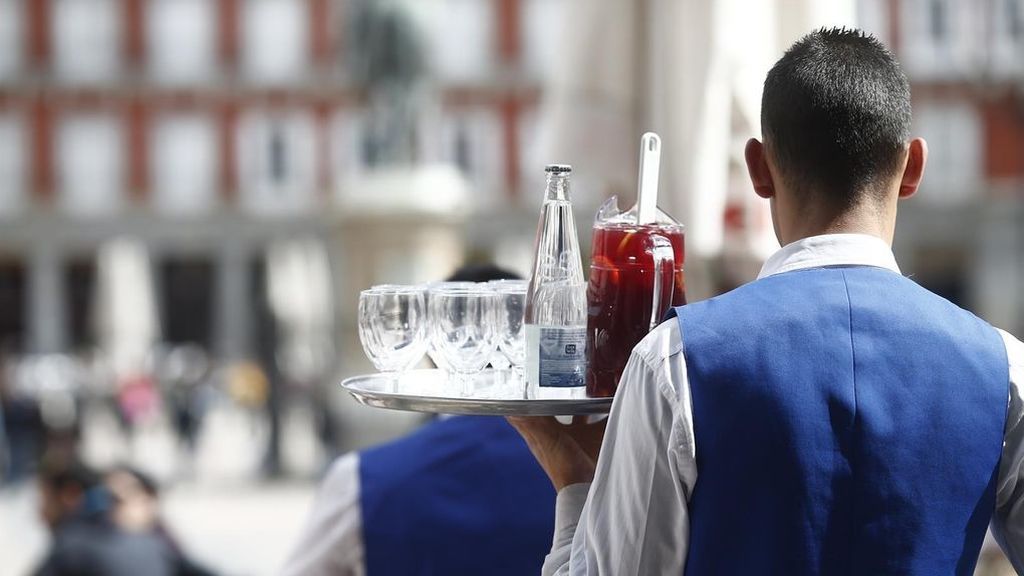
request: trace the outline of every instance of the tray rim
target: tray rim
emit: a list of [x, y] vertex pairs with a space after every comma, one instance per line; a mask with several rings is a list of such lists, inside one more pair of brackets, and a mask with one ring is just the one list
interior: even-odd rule
[[[358, 381], [387, 378], [383, 373], [370, 373], [350, 376], [342, 380], [340, 385], [361, 404], [372, 407], [406, 411], [445, 414], [510, 416], [560, 416], [609, 414], [614, 397], [557, 399], [536, 399], [514, 398], [507, 399], [440, 396], [430, 396], [369, 390], [353, 385]], [[442, 372], [436, 369], [425, 369], [421, 371]]]

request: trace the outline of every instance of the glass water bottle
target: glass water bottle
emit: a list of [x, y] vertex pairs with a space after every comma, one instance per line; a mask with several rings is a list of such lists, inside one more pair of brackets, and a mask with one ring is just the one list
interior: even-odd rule
[[585, 397], [586, 353], [586, 289], [577, 234], [569, 195], [569, 178], [572, 168], [567, 165], [548, 165], [545, 169], [547, 176], [547, 184], [535, 242], [535, 258], [528, 289], [525, 313], [526, 345], [525, 374], [527, 396], [532, 399]]

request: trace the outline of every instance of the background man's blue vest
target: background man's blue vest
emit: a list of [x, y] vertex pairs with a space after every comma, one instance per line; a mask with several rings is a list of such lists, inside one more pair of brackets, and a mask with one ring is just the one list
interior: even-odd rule
[[790, 272], [759, 280], [720, 297], [677, 309], [692, 395], [698, 479], [689, 503], [691, 533], [686, 569], [688, 575], [918, 574], [923, 575], [972, 574], [994, 503], [1008, 397], [1008, 370], [1005, 348], [997, 332], [986, 323], [897, 274], [872, 267], [830, 267]]
[[361, 507], [368, 576], [413, 575], [514, 575], [539, 574], [545, 556], [550, 549], [553, 534], [555, 493], [551, 484], [517, 432], [501, 417], [455, 417], [431, 423], [404, 439], [363, 452], [360, 461]]

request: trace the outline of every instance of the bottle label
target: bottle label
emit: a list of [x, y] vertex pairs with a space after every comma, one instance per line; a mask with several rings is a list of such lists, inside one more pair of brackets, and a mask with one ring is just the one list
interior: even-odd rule
[[585, 385], [585, 362], [586, 330], [585, 326], [573, 327], [559, 327], [526, 325], [527, 364], [527, 378], [540, 387], [573, 387]]

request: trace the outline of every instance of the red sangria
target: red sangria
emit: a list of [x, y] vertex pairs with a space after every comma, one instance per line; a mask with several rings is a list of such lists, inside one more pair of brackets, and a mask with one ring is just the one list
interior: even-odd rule
[[593, 232], [592, 257], [587, 295], [588, 304], [587, 351], [588, 358], [586, 388], [589, 397], [613, 397], [620, 377], [633, 348], [664, 316], [670, 307], [685, 304], [684, 251], [684, 227], [662, 213], [658, 223], [638, 225], [634, 217], [628, 213], [604, 220], [600, 211]]

